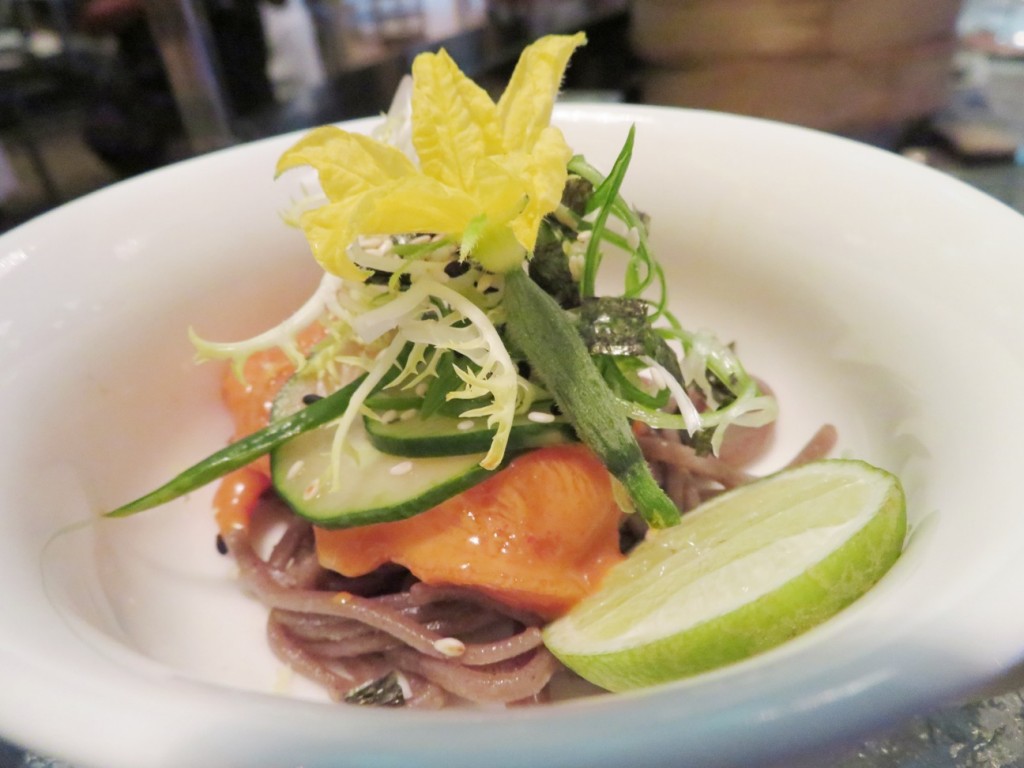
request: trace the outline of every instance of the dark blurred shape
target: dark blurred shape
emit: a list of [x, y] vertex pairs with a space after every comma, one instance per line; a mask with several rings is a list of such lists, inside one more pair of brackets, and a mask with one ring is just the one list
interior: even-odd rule
[[122, 175], [131, 175], [168, 162], [167, 150], [172, 139], [181, 129], [176, 107], [160, 58], [150, 35], [144, 12], [138, 0], [86, 0], [80, 15], [80, 25], [86, 32], [100, 36], [109, 35], [116, 40], [117, 49], [114, 59], [103, 75], [99, 77], [87, 111], [84, 134], [87, 145], [108, 165]]
[[[269, 51], [259, 10], [259, 0], [205, 0], [204, 4], [229, 108], [236, 116], [247, 116], [274, 103], [273, 93], [267, 70]], [[279, 5], [282, 0], [265, 0]]]
[[[164, 165], [184, 153], [176, 147], [183, 139], [182, 120], [160, 52], [155, 41], [141, 0], [86, 0], [80, 12], [79, 23], [83, 29], [94, 34], [112, 36], [118, 45], [116, 55], [106, 74], [97, 84], [88, 112], [85, 129], [85, 141], [108, 165], [122, 175], [130, 175]], [[227, 106], [234, 117], [245, 117], [273, 106], [273, 93], [267, 70], [269, 52], [259, 12], [259, 0], [202, 0], [200, 10], [204, 12]]]
[[[7, 146], [26, 157], [34, 180], [38, 181], [49, 205], [55, 205], [63, 199], [29, 117], [36, 102], [53, 96], [74, 83], [78, 61], [75, 49], [68, 43], [69, 25], [62, 4], [56, 0], [29, 2], [25, 0], [0, 0], [0, 131]], [[20, 185], [20, 181], [14, 173], [9, 158], [0, 145], [0, 206]]]

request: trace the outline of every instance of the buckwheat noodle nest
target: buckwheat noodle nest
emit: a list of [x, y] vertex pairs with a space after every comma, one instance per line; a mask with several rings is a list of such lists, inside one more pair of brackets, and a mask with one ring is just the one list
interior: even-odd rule
[[[385, 566], [361, 578], [347, 578], [321, 567], [317, 561], [311, 524], [293, 515], [275, 495], [268, 494], [259, 513], [285, 521], [276, 527], [271, 543], [256, 525], [227, 534], [222, 541], [237, 563], [244, 588], [269, 608], [267, 631], [270, 647], [282, 663], [325, 688], [333, 699], [353, 703], [434, 709], [457, 704], [517, 705], [549, 700], [549, 682], [563, 668], [542, 644], [540, 617], [510, 609], [471, 588], [425, 585], [399, 566]], [[711, 496], [756, 478], [742, 468], [765, 449], [773, 431], [769, 428], [734, 428], [724, 443], [719, 457], [700, 456], [673, 430], [647, 430], [637, 438], [659, 482], [684, 513]], [[788, 465], [793, 466], [827, 456], [837, 440], [834, 427], [824, 425]], [[627, 515], [621, 530], [624, 550], [644, 536], [639, 515]]]

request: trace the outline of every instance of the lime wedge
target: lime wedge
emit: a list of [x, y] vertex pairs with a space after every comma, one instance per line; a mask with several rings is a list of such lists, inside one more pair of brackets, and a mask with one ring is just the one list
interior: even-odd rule
[[606, 576], [599, 589], [543, 631], [546, 645], [565, 665], [584, 678], [609, 690], [618, 691], [674, 680], [738, 661], [777, 645], [826, 620], [867, 591], [893, 564], [901, 552], [906, 530], [905, 498], [898, 477], [858, 460], [824, 460], [775, 474], [718, 496], [685, 516], [676, 527], [654, 531]]

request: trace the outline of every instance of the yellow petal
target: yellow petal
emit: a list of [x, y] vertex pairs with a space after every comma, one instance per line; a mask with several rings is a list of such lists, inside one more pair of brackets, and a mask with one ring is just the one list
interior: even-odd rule
[[332, 200], [338, 201], [350, 196], [361, 194], [386, 182], [415, 173], [416, 169], [407, 156], [397, 149], [361, 134], [354, 134], [332, 126], [325, 126], [313, 130], [282, 155], [278, 162], [277, 173], [303, 165], [312, 166], [318, 173], [321, 185], [326, 195]]
[[330, 203], [304, 213], [300, 219], [300, 223], [308, 241], [313, 255], [325, 270], [345, 279], [362, 282], [370, 275], [352, 263], [347, 254], [347, 250], [356, 235], [351, 225], [354, 211], [361, 198], [356, 195], [339, 202]]
[[529, 181], [526, 191], [529, 200], [521, 212], [509, 223], [512, 230], [525, 249], [532, 252], [541, 220], [559, 206], [567, 175], [567, 165], [572, 153], [559, 129], [549, 126], [542, 130], [530, 154], [514, 153], [493, 159], [505, 167], [509, 174]]
[[529, 46], [523, 51], [508, 84], [497, 105], [498, 118], [502, 127], [502, 137], [506, 150], [530, 149], [550, 122], [553, 107], [568, 61], [575, 49], [586, 42], [586, 36], [581, 32], [571, 36], [553, 35], [544, 37]]
[[426, 176], [418, 175], [404, 178], [382, 186], [362, 197], [352, 215], [352, 225], [357, 235], [372, 234], [434, 233], [460, 235], [472, 219], [480, 213], [479, 202], [460, 190], [452, 188]]
[[522, 212], [532, 191], [532, 186], [527, 174], [530, 169], [523, 167], [510, 167], [503, 162], [505, 155], [480, 160], [475, 167], [475, 183], [470, 193], [478, 202], [477, 213], [482, 213], [490, 224], [504, 224]]
[[473, 168], [478, 159], [501, 150], [501, 140], [494, 103], [485, 91], [464, 75], [446, 52], [420, 54], [413, 62], [414, 89], [412, 98], [413, 118], [412, 139], [424, 173], [451, 187], [468, 189], [472, 183]]
[[[537, 217], [531, 225], [535, 235], [541, 219], [556, 209], [561, 201], [567, 178], [567, 165], [572, 156], [572, 151], [566, 142], [562, 133], [557, 127], [547, 126], [541, 132], [531, 152], [532, 167], [530, 176], [532, 191], [530, 203], [523, 215]], [[531, 252], [534, 242], [524, 243]]]

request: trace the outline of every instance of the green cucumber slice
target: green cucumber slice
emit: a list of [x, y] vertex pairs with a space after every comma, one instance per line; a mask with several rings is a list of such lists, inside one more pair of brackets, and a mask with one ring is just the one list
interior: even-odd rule
[[[341, 528], [401, 520], [427, 510], [487, 478], [492, 472], [480, 466], [486, 452], [436, 458], [401, 458], [383, 453], [372, 445], [360, 419], [351, 426], [335, 485], [331, 456], [335, 425], [330, 423], [300, 435], [276, 447], [270, 454], [272, 485], [295, 513], [324, 528]], [[305, 407], [304, 396], [316, 393], [318, 384], [314, 378], [296, 374], [282, 387], [274, 401], [271, 418], [279, 419]]]
[[357, 419], [349, 432], [347, 449], [342, 457], [338, 484], [332, 482], [331, 446], [334, 435], [333, 425], [327, 425], [301, 435], [277, 448], [271, 455], [272, 480], [277, 491], [296, 513], [322, 527], [343, 528], [405, 519], [428, 509], [482, 481], [492, 473], [478, 464], [484, 457], [483, 453], [433, 458], [402, 458], [380, 452], [370, 442], [361, 423]]
[[[495, 431], [488, 427], [486, 418], [466, 418], [438, 415], [422, 418], [417, 414], [409, 418], [398, 417], [385, 421], [367, 416], [364, 420], [364, 427], [373, 446], [384, 453], [408, 457], [435, 457], [487, 452]], [[568, 419], [563, 416], [551, 416], [550, 406], [539, 405], [532, 413], [517, 416], [513, 423], [506, 450], [512, 453], [576, 440], [574, 429]]]

